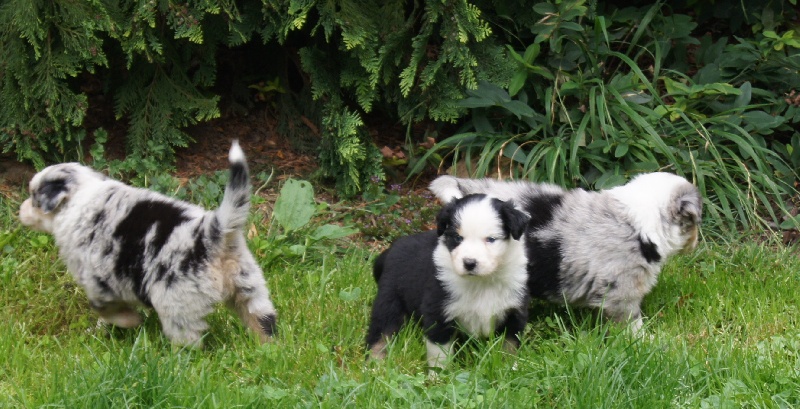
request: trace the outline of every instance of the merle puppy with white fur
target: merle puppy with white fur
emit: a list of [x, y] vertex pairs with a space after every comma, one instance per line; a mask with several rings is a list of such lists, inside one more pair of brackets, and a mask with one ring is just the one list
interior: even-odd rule
[[274, 333], [276, 314], [262, 272], [246, 245], [244, 228], [249, 211], [251, 189], [245, 155], [235, 140], [229, 152], [230, 173], [221, 206], [212, 211], [147, 190], [130, 187], [77, 163], [67, 163], [50, 166], [35, 175], [29, 185], [30, 196], [20, 207], [20, 220], [24, 225], [53, 235], [62, 258], [73, 277], [85, 290], [91, 306], [100, 316], [102, 321], [125, 328], [135, 327], [142, 322], [136, 306], [152, 307], [158, 314], [164, 332], [175, 345], [201, 346], [201, 335], [207, 328], [205, 318], [218, 302], [225, 302], [238, 313], [246, 325], [265, 342]]
[[373, 274], [378, 286], [378, 292], [374, 302], [366, 342], [372, 358], [384, 358], [387, 341], [412, 317], [420, 320], [425, 333], [428, 365], [432, 367], [442, 367], [451, 354], [458, 326], [472, 336], [486, 336], [505, 333], [506, 348], [515, 350], [519, 343], [517, 336], [526, 324], [529, 299], [526, 288], [526, 259], [522, 235], [527, 217], [512, 204], [480, 194], [458, 198], [444, 206], [437, 216], [437, 230], [420, 233], [398, 239], [375, 260]]
[[566, 190], [554, 185], [519, 181], [501, 181], [490, 179], [469, 179], [441, 176], [431, 183], [430, 190], [445, 203], [469, 194], [482, 193], [512, 201], [531, 217], [526, 228], [525, 241], [529, 277], [528, 288], [531, 296], [559, 303], [566, 302], [577, 306], [602, 307], [604, 314], [616, 322], [629, 322], [633, 332], [639, 332], [642, 326], [641, 301], [656, 284], [659, 273], [666, 259], [679, 251], [692, 249], [696, 246], [702, 209], [702, 200], [697, 188], [682, 177], [667, 173], [657, 172], [638, 176], [625, 185], [602, 191]]

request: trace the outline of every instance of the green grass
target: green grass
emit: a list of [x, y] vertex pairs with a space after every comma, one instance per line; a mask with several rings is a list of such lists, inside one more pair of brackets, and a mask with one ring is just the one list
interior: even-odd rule
[[591, 312], [544, 304], [532, 304], [532, 317], [517, 357], [506, 355], [499, 339], [472, 341], [463, 346], [452, 363], [436, 377], [429, 377], [424, 366], [424, 347], [419, 328], [407, 327], [396, 339], [385, 362], [365, 362], [363, 340], [375, 287], [371, 276], [371, 261], [375, 253], [354, 243], [339, 242], [331, 251], [309, 251], [305, 258], [278, 259], [264, 268], [279, 314], [279, 334], [272, 344], [259, 345], [232, 314], [222, 308], [209, 317], [210, 327], [204, 351], [174, 349], [161, 333], [157, 317], [151, 312], [140, 329], [127, 330], [99, 328], [82, 291], [66, 271], [49, 236], [18, 228], [15, 215], [18, 202], [7, 200], [0, 205], [0, 407], [100, 408], [145, 407], [333, 407], [544, 407], [639, 408], [678, 407], [800, 407], [800, 296], [800, 263], [796, 254], [743, 240], [735, 245], [704, 242], [694, 254], [673, 258], [664, 269], [658, 286], [644, 301], [649, 339], [633, 339], [626, 331], [604, 322]]

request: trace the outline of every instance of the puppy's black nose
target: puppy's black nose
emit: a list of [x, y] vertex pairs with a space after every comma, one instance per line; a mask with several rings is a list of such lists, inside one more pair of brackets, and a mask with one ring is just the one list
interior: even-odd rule
[[464, 267], [467, 271], [471, 271], [474, 270], [477, 265], [478, 264], [476, 260], [471, 258], [465, 258], [463, 261]]

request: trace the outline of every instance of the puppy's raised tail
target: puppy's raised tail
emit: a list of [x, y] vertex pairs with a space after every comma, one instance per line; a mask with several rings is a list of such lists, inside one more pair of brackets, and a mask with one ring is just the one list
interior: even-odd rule
[[557, 186], [546, 183], [536, 183], [528, 181], [500, 180], [485, 178], [481, 179], [459, 178], [443, 174], [430, 183], [429, 189], [442, 203], [448, 203], [453, 200], [471, 194], [481, 193], [497, 198], [503, 201], [512, 201], [518, 206], [533, 198], [543, 195], [564, 195], [564, 190]]
[[216, 213], [223, 234], [242, 230], [246, 223], [250, 207], [251, 186], [249, 176], [249, 172], [244, 153], [237, 140], [233, 140], [229, 153], [229, 176], [222, 202]]
[[456, 199], [462, 198], [465, 194], [459, 185], [459, 178], [443, 174], [430, 183], [429, 189], [441, 202], [446, 204]]

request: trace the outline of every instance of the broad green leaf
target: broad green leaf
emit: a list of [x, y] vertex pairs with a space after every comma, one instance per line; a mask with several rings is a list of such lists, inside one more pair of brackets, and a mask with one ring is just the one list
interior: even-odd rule
[[524, 151], [520, 147], [516, 142], [510, 142], [505, 145], [503, 152], [504, 156], [505, 156], [517, 162], [522, 163], [526, 163], [526, 155]]
[[751, 100], [752, 92], [752, 87], [749, 81], [746, 81], [739, 87], [740, 93], [737, 97], [734, 102], [734, 108], [741, 108], [749, 104]]
[[528, 105], [516, 100], [514, 100], [501, 104], [502, 107], [507, 109], [519, 118], [529, 116], [535, 115], [535, 111]]
[[571, 81], [567, 81], [562, 84], [559, 89], [561, 92], [580, 88], [580, 85], [576, 83]]
[[476, 131], [480, 133], [489, 134], [494, 132], [494, 128], [493, 126], [486, 116], [483, 111], [474, 111], [473, 116], [472, 123]]
[[620, 158], [626, 155], [629, 149], [629, 145], [625, 143], [624, 143], [617, 145], [617, 146], [614, 153], [615, 157]]
[[535, 66], [533, 68], [529, 67], [529, 68], [532, 72], [552, 81], [555, 78], [553, 74], [547, 69], [543, 67]]
[[487, 107], [495, 105], [495, 101], [487, 98], [473, 96], [457, 101], [455, 105], [466, 108], [480, 108]]
[[643, 91], [633, 92], [635, 91], [628, 91], [621, 94], [622, 98], [626, 101], [631, 102], [638, 104], [645, 104], [651, 102], [654, 98]]
[[533, 10], [537, 13], [542, 15], [553, 14], [557, 12], [557, 11], [556, 7], [552, 4], [545, 2], [542, 2], [538, 3], [533, 6]]
[[577, 32], [583, 31], [583, 27], [580, 25], [576, 23], [572, 22], [564, 22], [560, 24], [560, 29], [564, 30], [579, 31]]
[[515, 60], [520, 63], [524, 64], [528, 62], [517, 52], [513, 48], [511, 45], [506, 45], [507, 50], [509, 51], [509, 55]]
[[300, 180], [288, 179], [283, 186], [274, 207], [273, 216], [286, 231], [293, 231], [306, 225], [316, 212], [313, 190], [311, 185], [308, 181]]
[[359, 299], [362, 293], [361, 287], [356, 287], [354, 288], [342, 289], [339, 293], [339, 298], [344, 301], [355, 301]]
[[494, 84], [483, 81], [485, 82], [480, 82], [478, 88], [473, 90], [469, 90], [469, 94], [476, 97], [490, 100], [498, 104], [502, 102], [511, 100], [510, 96], [507, 91]]
[[522, 70], [516, 72], [513, 76], [509, 84], [509, 94], [514, 97], [524, 86], [528, 76], [528, 72], [526, 70]]
[[780, 228], [788, 230], [789, 229], [795, 229], [800, 228], [800, 215], [792, 217], [790, 217], [785, 220], [780, 224]]
[[595, 189], [602, 190], [607, 189], [625, 184], [626, 182], [625, 178], [621, 175], [616, 174], [608, 172], [602, 175], [595, 183]]
[[691, 92], [689, 87], [681, 82], [675, 81], [669, 78], [663, 78], [664, 83], [668, 93], [671, 95], [687, 95]]
[[745, 129], [752, 130], [761, 133], [771, 133], [772, 129], [782, 124], [786, 120], [781, 116], [773, 116], [766, 112], [762, 111], [748, 111], [742, 115]]
[[[709, 95], [723, 94], [726, 95], [740, 95], [741, 91], [729, 84], [725, 83], [721, 83], [717, 83], [707, 84], [700, 86], [701, 91]], [[694, 92], [694, 86], [693, 89]]]
[[317, 227], [314, 231], [309, 237], [312, 240], [317, 241], [325, 239], [331, 240], [341, 238], [357, 233], [358, 231], [357, 229], [331, 224], [327, 224], [322, 226]]
[[531, 65], [540, 52], [540, 45], [535, 43], [527, 47], [523, 58], [525, 62]]

